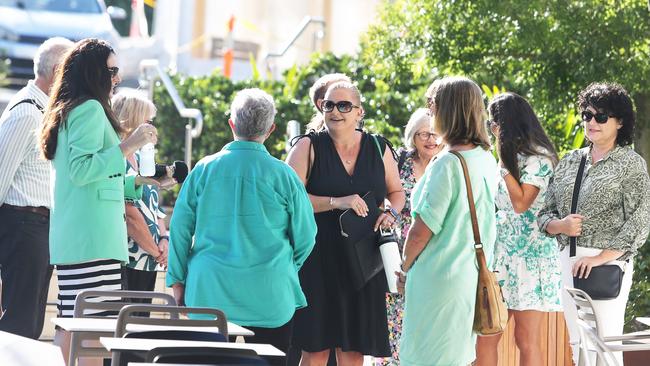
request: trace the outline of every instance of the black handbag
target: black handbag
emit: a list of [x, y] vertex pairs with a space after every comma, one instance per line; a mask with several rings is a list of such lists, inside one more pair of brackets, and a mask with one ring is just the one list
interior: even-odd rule
[[[574, 287], [585, 292], [594, 300], [608, 300], [616, 298], [620, 293], [622, 281], [624, 273], [623, 269], [618, 265], [604, 265], [592, 267], [588, 278], [583, 278], [573, 277]], [[571, 205], [571, 213], [575, 215], [577, 208], [577, 203], [586, 160], [586, 156], [582, 156], [574, 186]], [[570, 257], [575, 257], [577, 241], [576, 237], [569, 237], [570, 243]]]
[[379, 232], [374, 232], [374, 225], [381, 213], [376, 203], [374, 192], [368, 192], [362, 197], [366, 203], [369, 209], [368, 215], [364, 217], [359, 216], [351, 209], [346, 210], [340, 215], [339, 220], [340, 228], [344, 243], [344, 255], [350, 274], [351, 285], [354, 290], [357, 291], [364, 287], [367, 282], [381, 271], [383, 270], [383, 264], [378, 244], [379, 236]]

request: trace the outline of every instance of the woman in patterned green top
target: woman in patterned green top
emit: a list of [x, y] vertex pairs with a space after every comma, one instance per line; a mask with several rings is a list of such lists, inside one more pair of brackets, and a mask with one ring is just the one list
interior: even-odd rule
[[[156, 269], [158, 265], [166, 266], [167, 256], [168, 237], [163, 219], [165, 215], [159, 206], [159, 197], [158, 188], [154, 185], [144, 184], [142, 197], [139, 201], [127, 202], [126, 211], [129, 261], [123, 269], [123, 289], [138, 291], [153, 291], [155, 287], [156, 275]], [[115, 115], [120, 121], [122, 127], [127, 134], [140, 125], [152, 121], [156, 113], [156, 109], [152, 102], [134, 92], [120, 92], [113, 97], [112, 104]], [[139, 153], [127, 157], [127, 175], [138, 175], [139, 159]]]
[[[495, 201], [497, 208], [496, 216], [497, 230], [495, 269], [509, 310], [509, 318], [515, 321], [515, 341], [521, 353], [521, 365], [542, 366], [541, 329], [546, 312], [562, 311], [560, 298], [562, 281], [557, 240], [540, 232], [536, 222], [537, 214], [543, 205], [547, 187], [558, 159], [553, 146], [528, 102], [522, 97], [513, 93], [504, 93], [496, 96], [487, 108], [491, 117], [489, 128], [497, 139], [497, 150], [500, 160], [500, 180]], [[497, 365], [497, 346], [500, 336], [478, 338], [478, 365]]]
[[[639, 246], [645, 244], [650, 228], [650, 181], [645, 160], [632, 149], [635, 115], [632, 100], [621, 85], [595, 82], [580, 93], [578, 102], [584, 126], [585, 135], [591, 144], [587, 147], [570, 152], [560, 161], [547, 192], [546, 202], [538, 217], [538, 223], [542, 231], [556, 236], [561, 247], [564, 286], [573, 288], [573, 276], [587, 278], [593, 267], [605, 264], [619, 264], [625, 271], [619, 295], [616, 299], [594, 301], [594, 310], [599, 320], [599, 327], [605, 337], [623, 334], [624, 316], [633, 274], [633, 259]], [[579, 337], [576, 321], [577, 315], [575, 305], [568, 295], [563, 293], [564, 310], [575, 359], [577, 355], [576, 347]], [[586, 160], [582, 183], [579, 191], [576, 214], [571, 214], [572, 193], [579, 165], [584, 156]], [[576, 256], [569, 258], [569, 237], [577, 237]], [[619, 351], [616, 359], [622, 364], [622, 356]]]

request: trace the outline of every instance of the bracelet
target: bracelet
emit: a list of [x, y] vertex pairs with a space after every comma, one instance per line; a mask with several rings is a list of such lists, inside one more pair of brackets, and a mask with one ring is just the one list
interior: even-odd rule
[[169, 241], [169, 237], [168, 235], [164, 235], [159, 237], [159, 241], [165, 239], [168, 241]]
[[329, 198], [329, 204], [333, 209], [334, 203], [334, 199], [331, 195]]
[[510, 174], [510, 172], [506, 169], [504, 168], [500, 168], [500, 174], [503, 179], [505, 179], [506, 176]]

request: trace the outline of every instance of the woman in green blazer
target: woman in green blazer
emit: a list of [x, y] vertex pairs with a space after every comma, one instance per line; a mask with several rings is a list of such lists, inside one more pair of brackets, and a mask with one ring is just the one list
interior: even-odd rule
[[[121, 262], [128, 261], [127, 250], [124, 197], [138, 198], [142, 190], [138, 188], [141, 178], [135, 176], [125, 177], [125, 158], [147, 143], [156, 143], [156, 129], [151, 125], [143, 124], [121, 143], [119, 138], [120, 126], [111, 111], [109, 102], [113, 89], [120, 81], [114, 50], [106, 42], [94, 39], [79, 41], [68, 55], [57, 73], [40, 140], [43, 156], [52, 162], [53, 201], [50, 224], [50, 262], [56, 266], [59, 287], [58, 302], [59, 316], [72, 317], [75, 297], [80, 291], [88, 289], [119, 290], [121, 281], [120, 270]], [[60, 345], [67, 359], [70, 335], [58, 329], [54, 343]]]

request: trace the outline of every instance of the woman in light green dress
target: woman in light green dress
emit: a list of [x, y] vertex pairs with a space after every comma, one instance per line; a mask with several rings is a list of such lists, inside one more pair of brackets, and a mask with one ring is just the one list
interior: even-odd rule
[[[472, 330], [478, 275], [469, 210], [462, 168], [459, 159], [451, 153], [443, 152], [427, 168], [424, 175], [414, 188], [411, 204], [414, 220], [405, 243], [404, 256], [398, 287], [405, 292], [405, 305], [400, 355], [401, 365], [469, 365], [475, 358], [475, 335]], [[471, 80], [459, 77], [439, 79], [434, 85], [429, 106], [435, 119], [434, 131], [441, 136], [451, 151], [458, 151], [467, 162], [474, 196], [480, 231], [488, 261], [491, 262], [496, 232], [494, 201], [497, 185], [497, 165], [489, 150], [489, 139], [484, 120], [485, 111], [479, 87]]]
[[[563, 311], [560, 299], [562, 278], [557, 240], [540, 232], [537, 223], [537, 215], [544, 203], [545, 194], [558, 159], [552, 144], [543, 129], [532, 108], [525, 99], [515, 93], [502, 93], [493, 99], [488, 108], [491, 118], [488, 125], [497, 139], [497, 149], [500, 160], [500, 179], [496, 200], [497, 212], [496, 271], [509, 311], [509, 318], [515, 321], [515, 341], [520, 351], [520, 365], [541, 366], [543, 362], [541, 332], [545, 312]], [[496, 366], [498, 362], [497, 348], [500, 336], [480, 337], [478, 344], [478, 366]]]

